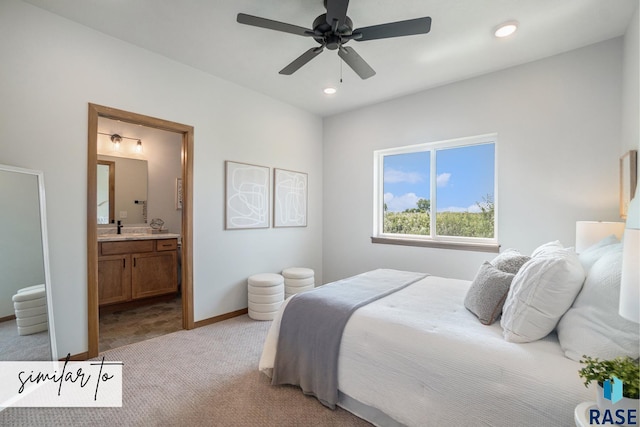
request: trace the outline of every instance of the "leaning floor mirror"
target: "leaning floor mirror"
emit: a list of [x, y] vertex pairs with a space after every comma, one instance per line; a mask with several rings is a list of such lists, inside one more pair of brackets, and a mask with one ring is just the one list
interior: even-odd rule
[[40, 361], [55, 360], [57, 356], [53, 317], [46, 223], [43, 172], [4, 165], [0, 165], [0, 254], [0, 361]]

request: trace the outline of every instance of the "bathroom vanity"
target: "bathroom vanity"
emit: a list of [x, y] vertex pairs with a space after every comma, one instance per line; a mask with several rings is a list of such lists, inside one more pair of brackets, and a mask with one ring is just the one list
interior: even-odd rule
[[178, 293], [178, 234], [166, 234], [138, 234], [106, 235], [98, 237], [98, 290], [99, 306], [103, 306], [142, 300], [146, 298]]

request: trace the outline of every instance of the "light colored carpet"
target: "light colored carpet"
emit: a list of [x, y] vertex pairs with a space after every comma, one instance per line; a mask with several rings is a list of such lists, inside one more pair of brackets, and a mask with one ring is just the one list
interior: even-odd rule
[[51, 355], [49, 337], [49, 331], [44, 331], [28, 335], [19, 335], [15, 319], [10, 321], [0, 322], [0, 361], [44, 361], [51, 360]]
[[123, 408], [9, 408], [0, 413], [0, 426], [111, 426], [115, 425], [134, 426], [370, 426], [370, 424], [339, 408], [333, 411], [323, 406], [314, 398], [303, 395], [299, 388], [287, 386], [271, 386], [268, 378], [256, 370], [265, 337], [271, 322], [257, 322], [245, 315], [189, 331], [184, 330], [102, 353], [107, 361], [123, 361]]

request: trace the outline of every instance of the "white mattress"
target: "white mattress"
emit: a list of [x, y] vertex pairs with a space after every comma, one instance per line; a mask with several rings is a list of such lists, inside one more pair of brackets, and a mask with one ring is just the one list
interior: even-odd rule
[[[351, 317], [344, 331], [339, 359], [338, 383], [341, 392], [366, 405], [379, 409], [398, 422], [411, 426], [451, 425], [462, 426], [573, 426], [573, 410], [581, 401], [593, 400], [593, 391], [586, 389], [577, 374], [581, 364], [564, 357], [554, 334], [534, 343], [517, 344], [504, 341], [499, 323], [489, 326], [482, 325], [462, 304], [470, 282], [430, 276], [402, 290], [359, 309]], [[269, 331], [258, 369], [270, 375], [273, 365], [281, 314], [286, 305], [286, 300]]]

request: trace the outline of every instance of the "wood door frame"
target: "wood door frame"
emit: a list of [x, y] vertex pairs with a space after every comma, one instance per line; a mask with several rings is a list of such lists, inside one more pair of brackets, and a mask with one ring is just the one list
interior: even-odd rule
[[103, 106], [89, 103], [88, 108], [88, 163], [87, 180], [88, 184], [87, 195], [87, 258], [88, 314], [88, 349], [87, 358], [97, 357], [99, 353], [99, 322], [98, 277], [97, 210], [97, 144], [98, 118], [102, 117], [182, 134], [182, 153], [181, 157], [183, 189], [182, 225], [181, 223], [182, 259], [181, 284], [182, 288], [182, 328], [187, 329], [194, 329], [193, 296], [193, 257], [192, 253], [193, 243], [193, 172], [194, 128], [191, 126]]

